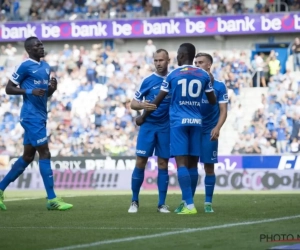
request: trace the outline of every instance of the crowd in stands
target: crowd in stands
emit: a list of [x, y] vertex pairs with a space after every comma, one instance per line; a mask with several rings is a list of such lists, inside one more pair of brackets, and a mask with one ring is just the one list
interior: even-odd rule
[[[259, 154], [268, 155], [289, 153], [300, 154], [300, 80], [298, 71], [289, 69], [284, 74], [280, 73], [280, 63], [273, 50], [268, 57], [262, 54], [256, 56], [252, 63], [253, 68], [258, 67], [262, 74], [261, 81], [261, 85], [268, 87], [267, 95], [262, 95], [259, 109], [254, 113], [252, 122], [241, 131], [237, 142], [232, 150], [231, 154]], [[294, 58], [298, 56], [295, 51]], [[300, 39], [296, 38], [295, 43]]]
[[[108, 46], [104, 47], [100, 44], [94, 44], [91, 49], [75, 46], [71, 47], [67, 44], [62, 48], [56, 51], [50, 51], [45, 59], [50, 65], [54, 75], [58, 78], [59, 83], [57, 91], [49, 101], [49, 120], [47, 124], [51, 151], [53, 155], [73, 156], [80, 155], [134, 155], [136, 139], [138, 130], [133, 121], [137, 113], [130, 109], [130, 102], [142, 79], [154, 70], [152, 52], [156, 50], [156, 46], [149, 40], [143, 52], [138, 53], [129, 51], [125, 53], [119, 53]], [[23, 59], [27, 58], [23, 51], [18, 51], [9, 44], [1, 47], [1, 57], [6, 60], [0, 72], [0, 132], [0, 154], [21, 155], [23, 130], [18, 122], [20, 107], [23, 99], [19, 96], [9, 96], [5, 94], [5, 85], [17, 62], [16, 55], [23, 55]], [[232, 104], [242, 88], [250, 85], [249, 60], [245, 52], [235, 50], [234, 53], [214, 52], [213, 57], [215, 61], [213, 71], [217, 79], [224, 80], [229, 90], [229, 97]], [[170, 52], [170, 71], [176, 67], [176, 52]]]
[[[116, 18], [135, 18], [148, 17], [171, 16], [182, 17], [186, 16], [203, 15], [228, 14], [255, 13], [260, 13], [285, 11], [284, 5], [278, 8], [275, 0], [264, 0], [266, 1], [257, 0], [256, 4], [250, 7], [244, 3], [247, 0], [194, 0], [178, 1], [178, 9], [174, 14], [170, 9], [170, 0], [47, 0], [39, 1], [33, 0], [27, 14], [21, 18], [20, 13], [20, 8], [22, 8], [22, 1], [18, 0], [2, 0], [1, 5], [2, 11], [0, 17], [0, 21], [17, 21], [22, 19], [26, 21], [45, 20], [101, 19]], [[298, 11], [300, 8], [300, 0], [281, 0], [281, 2], [286, 3], [289, 11]]]

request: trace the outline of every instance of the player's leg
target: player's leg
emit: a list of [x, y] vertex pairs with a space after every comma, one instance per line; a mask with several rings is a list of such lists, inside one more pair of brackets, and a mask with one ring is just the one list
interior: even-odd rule
[[[192, 199], [193, 199], [197, 184], [198, 180], [198, 168], [197, 170], [200, 153], [200, 143], [199, 143], [201, 139], [201, 127], [188, 127], [188, 138], [187, 142], [188, 154], [187, 161], [188, 171], [190, 179], [190, 184]], [[185, 208], [184, 207], [180, 213], [182, 213], [187, 212]], [[183, 201], [184, 199], [187, 205], [188, 204], [187, 202], [183, 197]]]
[[138, 212], [139, 204], [139, 197], [140, 189], [144, 180], [144, 177], [145, 167], [147, 163], [148, 159], [148, 157], [145, 157], [137, 156], [136, 161], [136, 165], [133, 171], [131, 181], [132, 199], [131, 204], [128, 210], [129, 213], [134, 213]]
[[153, 130], [149, 129], [144, 126], [141, 126], [140, 129], [137, 140], [136, 153], [137, 156], [136, 161], [136, 165], [132, 174], [131, 184], [132, 194], [132, 199], [131, 204], [128, 210], [129, 213], [134, 213], [138, 212], [139, 202], [139, 197], [140, 189], [144, 180], [144, 177], [145, 167], [147, 163], [149, 157], [153, 155], [153, 153], [155, 142], [155, 134]]
[[[29, 164], [33, 161], [36, 152], [35, 148], [30, 145], [24, 145], [24, 149], [23, 156], [22, 156], [13, 164], [11, 169], [8, 173], [0, 183], [0, 210], [6, 210], [6, 207], [3, 201], [4, 201], [4, 196], [3, 194], [5, 190], [10, 183], [15, 181], [24, 171]], [[27, 138], [26, 133], [25, 131], [24, 139], [24, 143], [27, 143]]]
[[73, 205], [66, 203], [61, 199], [56, 197], [54, 190], [54, 182], [53, 173], [51, 168], [51, 164], [50, 160], [51, 156], [50, 151], [48, 146], [46, 126], [46, 123], [41, 121], [34, 121], [31, 120], [27, 121], [22, 121], [21, 125], [24, 127], [28, 135], [28, 140], [30, 140], [30, 144], [35, 147], [39, 154], [39, 167], [41, 175], [43, 180], [47, 195], [47, 210], [67, 210], [73, 207]]
[[168, 206], [165, 204], [167, 193], [169, 181], [168, 168], [168, 158], [162, 158], [158, 157], [158, 174], [157, 181], [159, 196], [158, 203], [158, 207], [157, 211], [163, 213], [169, 213]]
[[50, 162], [51, 154], [48, 145], [47, 140], [44, 144], [36, 146], [36, 148], [39, 154], [39, 167], [41, 175], [43, 180], [47, 195], [47, 209], [50, 210], [58, 210], [62, 211], [70, 209], [74, 206], [73, 205], [65, 202], [60, 198], [57, 198], [54, 189], [54, 181], [53, 172], [51, 168], [51, 160]]
[[157, 132], [156, 135], [156, 140], [155, 155], [158, 156], [158, 175], [157, 180], [158, 190], [159, 194], [158, 207], [157, 211], [163, 213], [169, 213], [168, 207], [165, 203], [168, 187], [169, 181], [168, 168], [168, 164], [170, 156], [170, 132], [168, 131], [163, 131], [161, 132]]
[[175, 158], [177, 166], [178, 181], [182, 192], [182, 200], [185, 200], [186, 206], [177, 214], [193, 214], [198, 213], [194, 205], [193, 197], [192, 196], [191, 181], [189, 173], [187, 166], [188, 166], [189, 144], [189, 127], [176, 127], [171, 129], [171, 135], [170, 139], [171, 151], [171, 155], [176, 157]]
[[218, 150], [218, 141], [211, 141], [210, 139], [210, 135], [208, 132], [207, 134], [203, 134], [202, 139], [202, 153], [200, 159], [201, 162], [204, 163], [204, 169], [206, 174], [205, 177], [204, 181], [205, 187], [205, 199], [204, 208], [205, 212], [214, 212], [212, 208], [212, 202], [216, 178], [214, 170], [214, 164], [218, 162], [218, 158], [217, 154]]

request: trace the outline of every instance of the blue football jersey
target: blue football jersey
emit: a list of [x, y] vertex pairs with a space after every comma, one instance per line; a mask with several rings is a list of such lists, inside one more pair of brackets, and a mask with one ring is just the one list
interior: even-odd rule
[[50, 79], [50, 66], [46, 62], [42, 61], [38, 62], [32, 59], [28, 59], [23, 62], [17, 67], [15, 71], [10, 78], [11, 81], [22, 89], [45, 89], [46, 91], [44, 97], [35, 96], [32, 94], [23, 94], [23, 105], [21, 111], [20, 118], [21, 120], [32, 119], [46, 121], [47, 117], [47, 101], [48, 87]]
[[[162, 83], [165, 78], [155, 73], [152, 73], [152, 74], [142, 80], [142, 82], [139, 88], [140, 89], [136, 91], [134, 99], [138, 101], [149, 100], [151, 103], [156, 98], [160, 90]], [[157, 109], [153, 112], [146, 118], [145, 123], [154, 124], [156, 124], [160, 126], [169, 126], [169, 110], [170, 98], [168, 95], [162, 102]]]
[[203, 120], [202, 119], [203, 133], [210, 133], [213, 128], [217, 125], [219, 118], [220, 114], [219, 103], [228, 103], [228, 98], [227, 89], [224, 83], [219, 81], [215, 80], [213, 86], [217, 100], [217, 103], [214, 105], [209, 104], [208, 100], [206, 96], [207, 95], [203, 95], [201, 106], [201, 112]]
[[209, 92], [213, 91], [211, 83], [209, 74], [204, 70], [191, 65], [184, 65], [170, 72], [166, 79], [162, 85], [161, 90], [168, 92], [171, 96], [170, 111], [170, 124], [172, 127], [183, 126], [201, 126], [202, 120], [200, 110], [202, 97], [204, 92]]

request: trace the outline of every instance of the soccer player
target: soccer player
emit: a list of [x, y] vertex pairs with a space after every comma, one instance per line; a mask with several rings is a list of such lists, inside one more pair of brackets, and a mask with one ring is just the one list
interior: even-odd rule
[[[210, 105], [205, 95], [203, 96], [201, 105], [202, 123], [202, 127], [201, 150], [200, 162], [204, 164], [204, 168], [206, 174], [204, 182], [205, 186], [205, 199], [204, 208], [205, 212], [209, 213], [214, 212], [212, 208], [212, 201], [213, 195], [216, 179], [214, 171], [214, 164], [218, 162], [218, 140], [221, 128], [225, 122], [227, 117], [227, 108], [228, 98], [227, 89], [224, 83], [217, 80], [214, 80], [213, 86], [216, 97], [218, 103], [214, 105]], [[196, 66], [205, 70], [210, 73], [210, 69], [213, 63], [213, 59], [211, 55], [206, 53], [198, 53], [195, 58], [195, 64]]]
[[136, 153], [136, 166], [132, 174], [131, 186], [132, 188], [132, 201], [128, 211], [130, 213], [137, 213], [139, 206], [139, 194], [144, 178], [145, 167], [148, 161], [148, 157], [152, 156], [154, 151], [156, 156], [158, 156], [158, 175], [157, 182], [159, 194], [158, 206], [157, 211], [163, 213], [169, 213], [168, 207], [165, 203], [167, 192], [169, 179], [168, 170], [168, 162], [170, 155], [170, 135], [169, 131], [170, 127], [169, 118], [169, 108], [170, 98], [165, 99], [156, 111], [156, 105], [149, 103], [155, 99], [168, 72], [169, 56], [167, 51], [163, 49], [158, 49], [154, 55], [154, 63], [156, 71], [144, 79], [141, 84], [138, 91], [136, 91], [135, 96], [131, 103], [131, 109], [138, 110], [154, 111], [151, 115], [146, 118], [144, 123], [140, 128], [137, 140]]
[[[210, 103], [216, 103], [216, 99], [211, 82], [211, 76], [205, 71], [194, 66], [193, 63], [196, 51], [195, 46], [189, 43], [185, 43], [179, 46], [177, 54], [177, 59], [179, 67], [171, 72], [163, 83], [159, 94], [156, 99], [151, 103], [159, 105], [164, 98], [171, 93], [170, 116], [170, 136], [171, 156], [175, 156], [178, 169], [178, 179], [182, 194], [182, 198], [186, 203], [177, 214], [196, 214], [197, 211], [194, 205], [192, 190], [191, 177], [188, 167], [190, 161], [198, 163], [200, 152], [201, 128], [202, 120], [200, 110], [203, 93], [205, 93]], [[138, 125], [143, 124], [150, 111], [135, 119]]]
[[0, 183], [0, 210], [6, 210], [6, 206], [3, 202], [4, 198], [3, 193], [9, 184], [17, 179], [24, 171], [33, 160], [37, 150], [39, 154], [39, 166], [41, 175], [43, 180], [47, 195], [47, 202], [46, 206], [48, 210], [66, 210], [72, 208], [72, 204], [65, 203], [62, 199], [56, 197], [54, 190], [54, 184], [53, 173], [50, 164], [50, 159], [51, 155], [49, 149], [46, 131], [47, 113], [47, 99], [57, 90], [57, 81], [54, 77], [50, 79], [50, 67], [46, 62], [41, 60], [45, 55], [43, 43], [36, 37], [29, 37], [24, 41], [24, 46], [29, 56], [29, 58], [20, 64], [20, 65], [12, 75], [6, 87], [6, 93], [9, 95], [23, 95], [23, 104], [20, 116], [20, 122], [25, 131], [24, 136], [24, 150], [23, 154], [13, 165], [11, 169]]

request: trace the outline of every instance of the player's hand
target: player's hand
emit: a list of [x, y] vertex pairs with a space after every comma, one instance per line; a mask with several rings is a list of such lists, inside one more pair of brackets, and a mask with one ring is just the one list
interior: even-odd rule
[[137, 126], [141, 126], [144, 122], [144, 120], [143, 116], [139, 116], [135, 118], [137, 119], [135, 121]]
[[50, 85], [52, 89], [56, 90], [57, 88], [57, 79], [53, 77], [50, 79]]
[[33, 95], [42, 97], [43, 96], [45, 95], [45, 90], [43, 89], [33, 89], [32, 92]]
[[154, 104], [153, 104], [149, 102], [151, 101], [147, 100], [143, 102], [143, 109], [147, 111], [153, 111], [157, 109], [157, 106]]
[[220, 132], [220, 129], [217, 127], [215, 127], [211, 132], [211, 141], [213, 141], [218, 140]]

